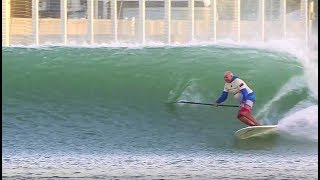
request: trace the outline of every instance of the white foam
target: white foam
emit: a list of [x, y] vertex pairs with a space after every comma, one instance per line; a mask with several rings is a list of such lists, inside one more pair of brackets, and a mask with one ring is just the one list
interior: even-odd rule
[[306, 108], [298, 110], [294, 112], [289, 112], [288, 115], [279, 121], [278, 126], [280, 130], [289, 134], [292, 136], [296, 137], [310, 140], [318, 142], [318, 113], [317, 115], [318, 109], [318, 105], [313, 105]]

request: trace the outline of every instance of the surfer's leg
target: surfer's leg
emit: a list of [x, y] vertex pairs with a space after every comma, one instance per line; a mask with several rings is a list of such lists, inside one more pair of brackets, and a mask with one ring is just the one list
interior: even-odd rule
[[251, 111], [253, 107], [254, 103], [254, 101], [250, 99], [248, 99], [245, 103], [244, 109], [241, 111], [245, 117], [246, 117], [253, 123], [257, 126], [258, 126], [261, 124], [252, 116]]
[[253, 122], [248, 118], [246, 116], [242, 115], [239, 113], [238, 115], [238, 119], [246, 124], [250, 126], [255, 126], [255, 123]]
[[260, 123], [249, 113], [245, 113], [244, 116], [249, 119], [252, 123], [254, 123], [255, 126], [260, 126]]
[[254, 126], [258, 126], [261, 124], [256, 120], [255, 119], [250, 113], [250, 109], [251, 111], [250, 107], [244, 107], [240, 109], [238, 115], [238, 119], [247, 124], [247, 125]]

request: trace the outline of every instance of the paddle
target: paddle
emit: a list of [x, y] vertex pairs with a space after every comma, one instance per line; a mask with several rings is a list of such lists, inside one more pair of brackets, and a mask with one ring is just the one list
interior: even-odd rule
[[[193, 102], [183, 101], [179, 101], [177, 102], [172, 102], [174, 103], [178, 103], [193, 104], [206, 105], [213, 106], [213, 104], [205, 103]], [[217, 106], [231, 107], [240, 107], [237, 105], [226, 105], [220, 104]]]

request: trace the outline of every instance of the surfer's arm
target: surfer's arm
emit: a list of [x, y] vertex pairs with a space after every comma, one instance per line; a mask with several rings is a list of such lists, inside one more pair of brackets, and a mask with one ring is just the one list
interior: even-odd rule
[[245, 103], [246, 102], [248, 93], [246, 89], [244, 88], [240, 90], [242, 94], [242, 103]]
[[216, 101], [216, 103], [220, 104], [220, 103], [224, 102], [227, 98], [228, 94], [228, 92], [224, 90], [221, 95]]
[[248, 92], [246, 87], [247, 87], [246, 83], [242, 80], [238, 79], [240, 80], [237, 81], [239, 89], [242, 94], [242, 99], [241, 103], [244, 104], [245, 104], [245, 103], [248, 98]]

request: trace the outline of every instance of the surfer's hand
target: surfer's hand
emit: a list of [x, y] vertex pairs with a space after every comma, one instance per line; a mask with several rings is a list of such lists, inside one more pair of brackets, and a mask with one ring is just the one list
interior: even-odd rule
[[240, 106], [240, 108], [243, 108], [244, 107], [244, 103], [241, 103]]
[[215, 102], [214, 104], [213, 102], [213, 106], [218, 106], [219, 104]]

